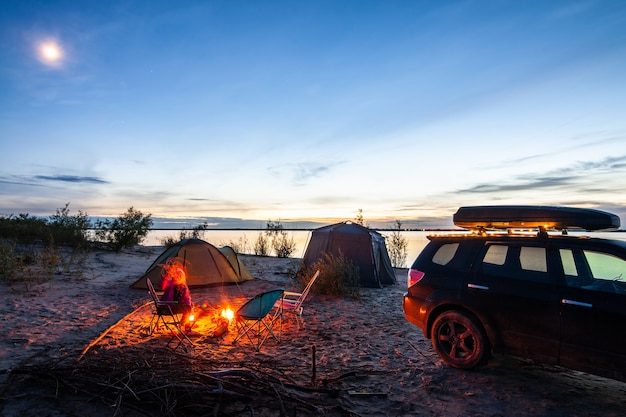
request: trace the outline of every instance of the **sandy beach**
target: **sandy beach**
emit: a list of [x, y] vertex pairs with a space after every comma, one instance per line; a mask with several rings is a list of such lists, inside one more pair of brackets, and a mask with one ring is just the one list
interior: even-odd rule
[[304, 307], [305, 328], [299, 330], [293, 317], [284, 316], [281, 343], [269, 339], [258, 353], [245, 341], [234, 344], [234, 325], [222, 336], [214, 337], [218, 313], [225, 306], [235, 308], [257, 293], [274, 288], [294, 289], [290, 274], [299, 259], [241, 255], [241, 259], [256, 279], [243, 284], [191, 290], [195, 304], [205, 303], [211, 308], [198, 321], [191, 337], [195, 346], [187, 351], [168, 348], [169, 335], [163, 332], [151, 335], [146, 332], [152, 316], [147, 291], [128, 289], [164, 248], [140, 246], [120, 253], [96, 251], [89, 254], [86, 271], [81, 277], [64, 274], [56, 275], [52, 281], [26, 289], [0, 283], [2, 335], [0, 342], [0, 416], [185, 416], [189, 415], [314, 416], [623, 416], [626, 409], [626, 384], [583, 373], [504, 356], [494, 356], [487, 366], [473, 372], [461, 371], [443, 365], [422, 333], [403, 319], [401, 301], [405, 286], [406, 269], [396, 269], [397, 285], [379, 289], [362, 288], [360, 300], [310, 295]]

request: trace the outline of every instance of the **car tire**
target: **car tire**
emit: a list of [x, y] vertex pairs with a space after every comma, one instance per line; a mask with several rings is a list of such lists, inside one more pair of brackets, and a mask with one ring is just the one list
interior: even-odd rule
[[442, 313], [434, 320], [432, 331], [432, 342], [435, 350], [442, 359], [446, 363], [453, 367], [463, 369], [471, 369], [486, 362], [490, 351], [488, 339], [481, 325], [471, 316], [466, 313], [460, 311], [450, 310]]

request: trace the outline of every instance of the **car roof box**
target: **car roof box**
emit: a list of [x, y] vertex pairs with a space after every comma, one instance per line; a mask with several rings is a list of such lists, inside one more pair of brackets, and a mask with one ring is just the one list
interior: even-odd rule
[[620, 218], [615, 214], [593, 209], [553, 206], [535, 206], [470, 206], [460, 207], [453, 217], [453, 221], [456, 226], [468, 229], [500, 229], [523, 228], [542, 228], [546, 230], [557, 229], [581, 229], [589, 231], [610, 230], [620, 229]]

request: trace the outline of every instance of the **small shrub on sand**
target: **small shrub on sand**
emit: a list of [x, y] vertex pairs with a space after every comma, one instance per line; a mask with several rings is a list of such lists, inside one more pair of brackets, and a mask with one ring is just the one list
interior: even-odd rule
[[150, 214], [145, 215], [140, 211], [130, 207], [126, 212], [112, 221], [108, 220], [98, 222], [96, 226], [96, 236], [101, 240], [107, 242], [114, 251], [119, 251], [123, 248], [128, 247], [132, 247], [142, 242], [149, 232], [153, 222]]
[[356, 298], [360, 298], [359, 282], [359, 269], [352, 260], [347, 258], [341, 253], [336, 256], [325, 252], [322, 257], [315, 262], [302, 273], [297, 276], [298, 281], [303, 288], [307, 284], [309, 279], [313, 276], [316, 270], [320, 270], [320, 274], [315, 283], [311, 288], [311, 292], [316, 294], [323, 295], [348, 296]]
[[237, 254], [244, 254], [249, 253], [249, 249], [250, 245], [247, 238], [245, 234], [240, 237], [235, 241], [231, 239], [226, 243], [221, 243], [220, 246], [228, 246], [232, 248]]
[[55, 214], [51, 216], [48, 224], [51, 231], [52, 240], [58, 244], [73, 247], [83, 247], [87, 245], [88, 241], [87, 232], [90, 226], [90, 222], [87, 214], [79, 210], [78, 215], [70, 215], [69, 206], [68, 202], [64, 208], [57, 209]]
[[32, 285], [40, 284], [51, 281], [57, 269], [58, 257], [57, 251], [52, 245], [41, 247], [37, 247], [33, 245], [25, 246], [14, 243], [0, 242], [0, 279], [8, 284], [9, 286], [14, 287], [18, 284], [25, 286], [26, 290], [30, 289]]
[[17, 216], [0, 217], [0, 237], [6, 239], [22, 244], [27, 244], [35, 242], [49, 243], [53, 242], [57, 245], [75, 247], [84, 247], [89, 244], [88, 231], [90, 224], [87, 214], [79, 211], [77, 215], [70, 215], [69, 206], [69, 202], [62, 208], [57, 209], [55, 214], [51, 216], [47, 219], [30, 216], [29, 214], [20, 214]]
[[296, 244], [293, 238], [293, 236], [289, 237], [285, 231], [281, 231], [280, 233], [276, 234], [272, 237], [272, 246], [277, 257], [282, 258], [289, 258], [296, 248]]
[[160, 240], [160, 244], [168, 248], [183, 240], [192, 238], [204, 240], [204, 235], [207, 229], [206, 224], [201, 224], [197, 226], [190, 230], [184, 229], [180, 231], [178, 238], [171, 236], [167, 236], [161, 239]]
[[296, 244], [293, 238], [288, 236], [286, 231], [284, 231], [281, 222], [276, 222], [268, 221], [266, 229], [266, 235], [276, 256], [280, 258], [289, 258], [296, 248]]
[[400, 221], [396, 221], [396, 228], [387, 242], [390, 260], [393, 267], [400, 268], [405, 267], [407, 257], [408, 247], [408, 241], [401, 233], [401, 225], [402, 225]]
[[254, 243], [253, 248], [254, 254], [260, 256], [268, 256], [269, 254], [269, 243], [267, 237], [262, 233], [260, 233]]

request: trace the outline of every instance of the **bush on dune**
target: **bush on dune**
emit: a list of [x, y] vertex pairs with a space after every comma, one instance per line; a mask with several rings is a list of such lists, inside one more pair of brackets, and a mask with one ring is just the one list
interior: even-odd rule
[[[62, 273], [82, 277], [87, 256], [87, 251], [94, 243], [89, 237], [89, 230], [92, 226], [86, 213], [80, 211], [75, 215], [70, 215], [69, 202], [64, 207], [56, 210], [55, 214], [47, 218], [34, 217], [27, 214], [12, 215], [5, 217], [0, 216], [0, 279], [12, 286], [16, 284], [25, 284], [27, 289], [32, 285], [50, 281], [55, 274]], [[108, 244], [110, 248], [116, 251], [139, 244], [147, 235], [152, 225], [151, 215], [145, 215], [132, 207], [117, 219], [98, 222], [95, 236]]]

